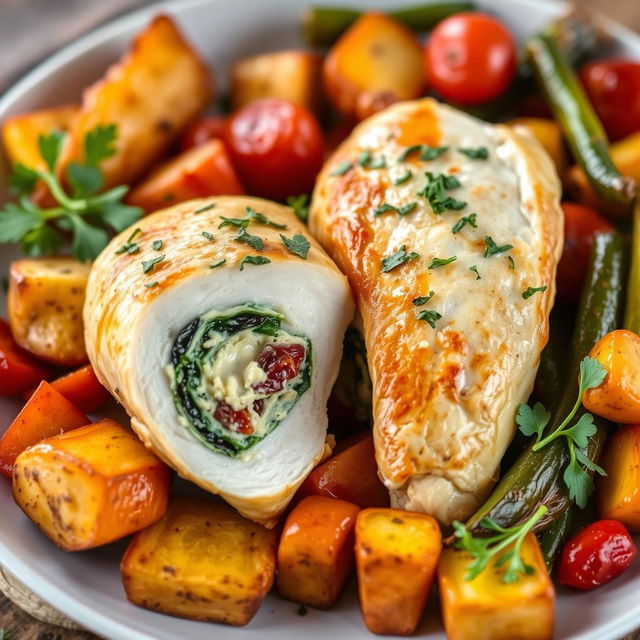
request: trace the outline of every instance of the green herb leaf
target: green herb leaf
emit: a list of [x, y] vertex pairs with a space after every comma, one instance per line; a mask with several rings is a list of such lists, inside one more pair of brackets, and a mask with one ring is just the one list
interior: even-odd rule
[[547, 288], [546, 284], [545, 286], [537, 287], [531, 287], [529, 286], [522, 294], [522, 296], [525, 300], [531, 297], [536, 293], [539, 292], [544, 292]]
[[95, 259], [106, 245], [109, 239], [108, 234], [103, 230], [87, 223], [81, 216], [69, 214], [67, 218], [71, 224], [73, 231], [73, 235], [71, 249], [73, 254], [79, 261], [83, 262]]
[[494, 255], [508, 251], [513, 248], [513, 245], [507, 244], [500, 246], [496, 244], [492, 237], [487, 235], [484, 239], [486, 246], [483, 256], [486, 258]]
[[216, 203], [210, 203], [212, 204], [205, 205], [199, 208], [194, 211], [194, 214], [199, 214], [208, 211], [212, 209], [216, 206]]
[[423, 145], [421, 149], [420, 160], [426, 161], [433, 160], [437, 158], [447, 151], [448, 151], [449, 147], [447, 146], [432, 147], [427, 145]]
[[421, 306], [427, 303], [432, 299], [434, 295], [434, 291], [430, 291], [428, 295], [426, 296], [421, 296], [417, 297], [412, 300], [412, 303], [417, 306]]
[[419, 254], [412, 252], [407, 254], [405, 244], [400, 249], [389, 256], [382, 259], [382, 271], [386, 273], [391, 271], [396, 268], [409, 261], [418, 258]]
[[209, 266], [210, 269], [215, 269], [225, 264], [226, 263], [226, 259], [223, 258], [215, 262], [210, 265]]
[[509, 267], [511, 270], [515, 270], [515, 262], [512, 256], [508, 255], [506, 257], [510, 264], [509, 263]]
[[207, 240], [212, 241], [214, 237], [213, 234], [207, 231], [203, 231], [202, 234]]
[[10, 188], [12, 192], [22, 196], [25, 195], [31, 195], [40, 177], [38, 172], [18, 162], [13, 168], [9, 181]]
[[416, 208], [417, 204], [418, 203], [414, 201], [406, 204], [397, 208], [397, 213], [402, 217], [409, 214], [410, 213]]
[[309, 201], [310, 199], [309, 194], [302, 194], [298, 196], [289, 196], [286, 200], [287, 205], [291, 207], [300, 221], [306, 224], [309, 216]]
[[56, 168], [59, 157], [65, 137], [65, 134], [59, 131], [53, 131], [48, 134], [40, 134], [38, 138], [38, 147], [41, 156], [48, 168], [49, 172], [54, 173]]
[[343, 161], [337, 165], [333, 172], [331, 172], [330, 176], [342, 176], [353, 167], [352, 163], [347, 161]]
[[300, 257], [301, 258], [306, 260], [309, 250], [311, 246], [309, 241], [301, 234], [296, 234], [290, 239], [282, 234], [280, 234], [283, 243], [289, 252]]
[[539, 441], [542, 437], [543, 433], [551, 418], [551, 413], [547, 411], [542, 403], [537, 402], [532, 409], [528, 404], [520, 404], [516, 420], [521, 432], [526, 436], [536, 435], [536, 440]]
[[98, 167], [94, 166], [82, 165], [75, 163], [71, 163], [67, 168], [67, 178], [72, 189], [73, 198], [84, 198], [98, 192], [103, 185], [104, 180], [102, 172]]
[[582, 389], [582, 393], [587, 390], [600, 386], [606, 377], [607, 375], [607, 371], [597, 359], [587, 356], [580, 362], [580, 386]]
[[166, 258], [164, 254], [156, 258], [146, 261], [142, 261], [142, 265], [143, 273], [148, 273], [154, 270], [156, 265], [161, 262]]
[[474, 228], [477, 228], [476, 218], [477, 220], [477, 214], [473, 213], [467, 216], [464, 216], [457, 221], [451, 228], [452, 232], [455, 234], [461, 231], [467, 224]]
[[18, 243], [30, 231], [41, 226], [45, 223], [42, 217], [38, 212], [27, 210], [23, 210], [13, 203], [8, 203], [0, 212], [0, 243]]
[[579, 508], [583, 509], [586, 507], [588, 500], [594, 489], [593, 481], [591, 477], [584, 469], [574, 457], [567, 466], [563, 474], [563, 479], [569, 491], [569, 498], [574, 501]]
[[106, 125], [99, 125], [87, 133], [84, 142], [85, 164], [91, 166], [96, 166], [102, 161], [112, 156], [116, 153], [116, 148], [115, 143], [117, 136], [117, 125], [112, 124]]
[[137, 243], [133, 242], [134, 238], [141, 232], [141, 228], [136, 228], [131, 234], [127, 240], [127, 242], [118, 248], [115, 253], [117, 255], [125, 253], [129, 254], [133, 254], [138, 253], [140, 249]]
[[396, 207], [387, 203], [384, 203], [378, 207], [374, 210], [374, 216], [378, 216], [388, 212], [395, 212], [397, 211]]
[[475, 148], [458, 148], [458, 151], [472, 159], [478, 159], [485, 160], [489, 158], [489, 152], [487, 147], [482, 146]]
[[262, 265], [272, 262], [268, 258], [260, 256], [246, 256], [241, 259], [240, 265], [240, 271], [244, 270], [244, 264]]
[[480, 280], [481, 278], [478, 269], [476, 265], [471, 265], [473, 266], [469, 267], [469, 270], [474, 272], [476, 275], [476, 280]]
[[441, 319], [441, 314], [434, 310], [424, 309], [419, 311], [417, 315], [417, 319], [421, 320], [425, 320], [431, 327], [435, 329], [437, 320]]
[[43, 224], [31, 230], [22, 238], [21, 245], [22, 252], [26, 255], [34, 257], [36, 256], [54, 254], [58, 252], [63, 240], [63, 236], [52, 227], [46, 224]]
[[462, 185], [455, 176], [443, 174], [433, 174], [427, 171], [427, 185], [417, 194], [427, 198], [435, 214], [440, 214], [448, 210], [459, 210], [465, 207], [467, 203], [448, 196], [445, 191], [460, 187]]
[[245, 209], [247, 219], [251, 220], [264, 225], [274, 228], [282, 230], [287, 229], [287, 225], [283, 224], [276, 223], [271, 221], [263, 214], [255, 210], [252, 207], [248, 206]]
[[369, 163], [371, 160], [372, 156], [371, 151], [367, 150], [363, 150], [360, 154], [359, 158], [358, 159], [357, 164], [362, 167], [366, 167]]
[[258, 251], [262, 251], [264, 249], [264, 245], [263, 241], [259, 236], [248, 233], [244, 227], [241, 227], [238, 232], [238, 235], [233, 239], [237, 242], [245, 243], [249, 245], [253, 248]]
[[589, 438], [593, 436], [597, 431], [593, 416], [589, 413], [586, 413], [581, 416], [576, 424], [570, 428], [564, 430], [566, 437], [571, 439], [576, 446], [580, 448], [586, 448], [588, 444]]
[[0, 630], [0, 640], [12, 640], [13, 636], [12, 632], [8, 631], [3, 628], [1, 629]]
[[445, 266], [457, 260], [457, 256], [451, 256], [451, 257], [444, 259], [436, 257], [432, 258], [432, 259], [428, 265], [427, 269], [433, 269]]
[[224, 221], [219, 224], [218, 228], [223, 228], [227, 226], [232, 226], [238, 228], [246, 228], [250, 224], [251, 220], [250, 218], [233, 218], [222, 216], [219, 217]]
[[379, 156], [376, 158], [374, 158], [370, 150], [363, 150], [360, 154], [357, 164], [363, 168], [376, 169], [381, 169], [386, 167], [386, 160], [384, 156]]
[[408, 169], [403, 175], [395, 179], [393, 183], [396, 186], [400, 185], [408, 181], [413, 175], [412, 171]]
[[[154, 250], [158, 250], [162, 249], [163, 245], [163, 241], [161, 240], [156, 240], [152, 242], [152, 247]], [[203, 232], [203, 234], [206, 233], [208, 232]]]
[[144, 285], [145, 288], [149, 289], [153, 288], [159, 284], [158, 280], [154, 282], [150, 283]]

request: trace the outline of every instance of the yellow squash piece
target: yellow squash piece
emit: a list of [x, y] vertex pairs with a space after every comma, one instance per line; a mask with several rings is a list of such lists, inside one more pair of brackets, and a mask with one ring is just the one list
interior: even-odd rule
[[145, 30], [137, 36], [125, 57], [107, 71], [103, 79], [88, 89], [84, 94], [81, 109], [65, 142], [59, 167], [61, 176], [69, 162], [82, 161], [84, 154], [84, 141], [87, 134], [97, 126], [115, 124], [118, 128], [115, 154], [100, 164], [105, 176], [105, 187], [134, 183], [150, 166], [161, 158], [184, 127], [202, 112], [212, 98], [212, 80], [210, 74], [196, 52], [184, 38], [173, 21], [169, 17], [161, 15], [155, 18]]
[[529, 130], [551, 157], [555, 165], [556, 170], [559, 176], [563, 176], [567, 165], [567, 154], [564, 143], [562, 132], [558, 123], [551, 119], [527, 117], [514, 119], [509, 122], [510, 125], [519, 125], [527, 127]]
[[138, 606], [175, 616], [234, 625], [245, 625], [252, 619], [272, 585], [274, 577], [277, 533], [242, 517], [231, 507], [214, 499], [188, 498], [180, 496], [173, 499], [164, 518], [153, 526], [137, 534], [129, 545], [121, 564], [122, 578], [128, 599]]
[[13, 493], [16, 503], [37, 526], [57, 545], [67, 551], [84, 550], [112, 542], [157, 522], [166, 511], [170, 478], [168, 468], [139, 441], [132, 432], [110, 419], [104, 419], [99, 422], [47, 439], [21, 453], [16, 460], [13, 470]]
[[22, 259], [11, 263], [8, 298], [8, 310], [11, 329], [17, 343], [26, 350], [47, 361], [64, 366], [77, 366], [87, 362], [82, 314], [90, 265], [81, 263], [70, 257], [53, 257], [34, 259]]
[[522, 544], [521, 555], [524, 562], [534, 569], [530, 575], [520, 575], [517, 581], [507, 584], [501, 580], [507, 567], [496, 568], [493, 562], [473, 580], [465, 580], [468, 565], [473, 560], [468, 553], [450, 548], [443, 551], [438, 568], [438, 575], [442, 612], [448, 640], [550, 640], [553, 636], [555, 609], [555, 591], [534, 533], [529, 533]]
[[262, 54], [242, 59], [234, 63], [231, 70], [231, 100], [234, 109], [238, 109], [255, 100], [265, 98], [278, 98], [298, 104], [318, 114], [322, 111], [323, 99], [321, 79], [322, 75], [322, 57], [314, 52], [289, 50]]
[[372, 633], [398, 635], [410, 635], [418, 625], [426, 602], [441, 552], [441, 534], [437, 521], [429, 515], [393, 509], [372, 508], [359, 512], [356, 527], [356, 560], [361, 611], [367, 627]]
[[79, 106], [70, 104], [32, 112], [25, 113], [6, 119], [2, 126], [2, 138], [5, 150], [10, 161], [14, 165], [20, 163], [28, 167], [44, 170], [46, 166], [40, 154], [38, 143], [39, 136], [54, 131], [67, 132], [72, 124], [73, 119], [79, 110]]

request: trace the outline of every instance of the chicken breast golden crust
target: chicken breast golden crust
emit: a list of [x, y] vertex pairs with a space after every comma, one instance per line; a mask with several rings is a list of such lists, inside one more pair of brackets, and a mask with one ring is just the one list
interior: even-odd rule
[[563, 217], [559, 206], [560, 186], [550, 158], [527, 131], [490, 125], [431, 99], [397, 104], [360, 124], [327, 162], [316, 184], [309, 227], [350, 280], [362, 318], [373, 390], [374, 432], [379, 469], [396, 506], [430, 513], [446, 524], [470, 516], [497, 479], [499, 462], [514, 433], [517, 407], [529, 397], [548, 330], [548, 315], [553, 304], [555, 274], [563, 243]]
[[84, 317], [88, 355], [100, 381], [117, 397], [130, 415], [132, 426], [144, 442], [184, 477], [221, 496], [244, 515], [271, 527], [308, 473], [326, 454], [327, 400], [339, 369], [343, 335], [354, 309], [348, 282], [290, 209], [258, 198], [222, 197], [183, 203], [146, 217], [111, 242], [94, 263], [90, 273]]

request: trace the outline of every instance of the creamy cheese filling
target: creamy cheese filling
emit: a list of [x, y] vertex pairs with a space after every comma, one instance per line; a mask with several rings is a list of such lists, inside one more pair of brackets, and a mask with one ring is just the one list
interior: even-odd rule
[[310, 385], [311, 343], [307, 338], [292, 333], [282, 328], [283, 316], [270, 309], [251, 304], [247, 304], [222, 311], [212, 311], [195, 320], [181, 330], [173, 345], [170, 363], [167, 369], [176, 408], [183, 424], [208, 446], [226, 455], [235, 456], [260, 441], [278, 426]]

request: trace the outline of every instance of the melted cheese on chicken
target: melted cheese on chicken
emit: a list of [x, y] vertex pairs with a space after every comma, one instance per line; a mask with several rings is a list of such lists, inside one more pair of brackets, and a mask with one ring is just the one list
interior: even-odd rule
[[362, 317], [373, 388], [374, 431], [379, 469], [396, 505], [433, 514], [444, 523], [466, 518], [486, 495], [497, 478], [500, 459], [514, 434], [516, 408], [530, 395], [542, 348], [548, 336], [548, 315], [553, 303], [555, 271], [563, 243], [562, 213], [559, 206], [560, 186], [551, 159], [526, 131], [488, 124], [429, 99], [395, 105], [358, 126], [327, 163], [315, 188], [309, 226], [349, 279]]

